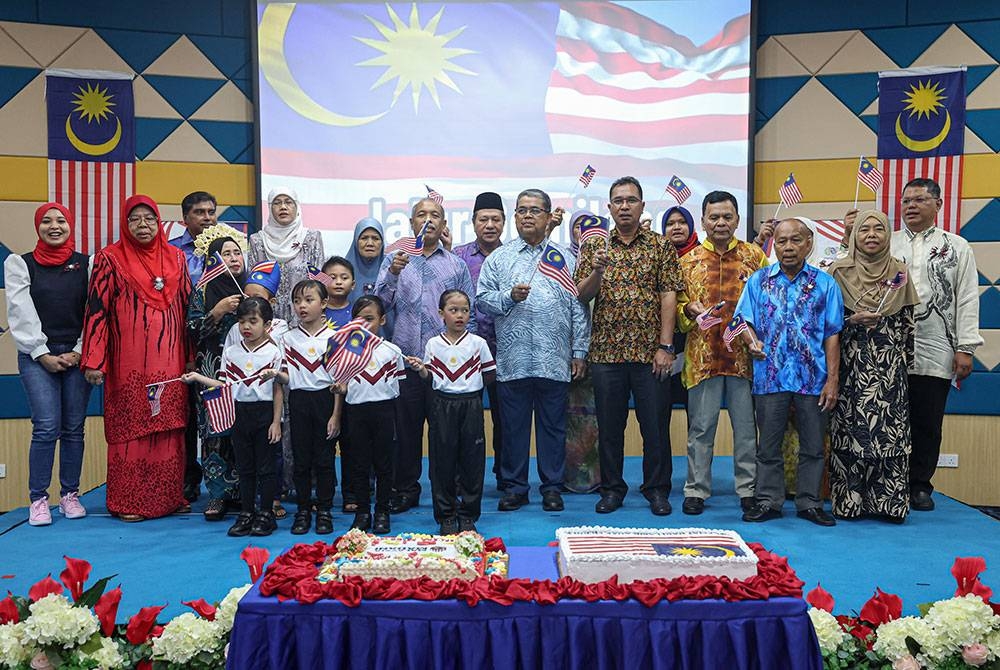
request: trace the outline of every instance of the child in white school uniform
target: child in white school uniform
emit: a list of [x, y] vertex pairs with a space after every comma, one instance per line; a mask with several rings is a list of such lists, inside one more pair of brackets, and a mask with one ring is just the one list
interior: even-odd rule
[[485, 449], [482, 395], [484, 384], [490, 383], [495, 376], [495, 362], [485, 340], [481, 337], [466, 331], [471, 306], [468, 296], [460, 290], [448, 290], [439, 299], [439, 311], [446, 327], [445, 331], [427, 342], [423, 361], [415, 357], [405, 359], [424, 378], [431, 377], [434, 392], [428, 417], [429, 431], [429, 467], [435, 518], [443, 535], [476, 530], [475, 523], [480, 516], [485, 462]]

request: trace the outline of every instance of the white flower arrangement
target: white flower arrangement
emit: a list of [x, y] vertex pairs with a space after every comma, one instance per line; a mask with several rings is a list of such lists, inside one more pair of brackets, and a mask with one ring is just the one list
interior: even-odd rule
[[99, 621], [88, 608], [76, 607], [62, 595], [50, 594], [29, 605], [30, 615], [24, 623], [23, 635], [26, 640], [39, 647], [49, 647], [56, 646], [69, 649], [85, 644], [99, 629]]
[[941, 643], [928, 656], [934, 659], [942, 659], [954, 653], [960, 653], [963, 647], [983, 641], [988, 634], [1000, 627], [1000, 617], [994, 615], [991, 608], [977, 595], [969, 594], [964, 596], [935, 602], [927, 612], [925, 619], [939, 637]]
[[934, 632], [925, 619], [911, 616], [907, 616], [883, 624], [876, 629], [876, 639], [872, 648], [874, 652], [893, 663], [910, 654], [905, 641], [907, 637], [914, 639], [925, 649], [934, 645]]
[[126, 660], [122, 653], [119, 645], [114, 639], [103, 637], [99, 637], [100, 647], [96, 650], [92, 652], [82, 652], [80, 655], [82, 660], [90, 660], [98, 663], [98, 670], [117, 670], [126, 666]]
[[850, 636], [841, 626], [832, 614], [822, 609], [810, 608], [808, 612], [819, 641], [819, 646], [824, 653], [834, 653], [843, 642], [849, 640]]
[[163, 633], [152, 641], [152, 656], [154, 660], [184, 665], [203, 652], [215, 652], [224, 644], [224, 635], [219, 625], [215, 622], [200, 618], [193, 613], [187, 612], [172, 619], [164, 628]]
[[30, 660], [34, 653], [33, 649], [26, 641], [23, 633], [24, 623], [9, 623], [0, 626], [0, 668], [14, 668], [21, 664]]
[[220, 603], [215, 614], [215, 622], [219, 627], [223, 635], [228, 634], [232, 628], [238, 604], [244, 595], [249, 591], [252, 586], [250, 583], [243, 586], [234, 588], [233, 587]]

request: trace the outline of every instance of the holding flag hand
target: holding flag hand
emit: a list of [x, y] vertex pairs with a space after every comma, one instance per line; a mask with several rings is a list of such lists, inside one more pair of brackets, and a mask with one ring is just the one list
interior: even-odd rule
[[214, 323], [218, 323], [224, 315], [235, 312], [241, 301], [242, 296], [238, 294], [233, 295], [219, 300], [209, 313]]
[[762, 342], [760, 342], [752, 328], [748, 326], [743, 335], [744, 339], [747, 344], [748, 352], [753, 359], [760, 360], [764, 360], [766, 355], [762, 348]]
[[521, 302], [528, 298], [530, 290], [530, 285], [525, 283], [521, 283], [514, 285], [511, 290], [511, 297], [514, 302]]
[[606, 269], [610, 264], [610, 259], [605, 249], [600, 247], [595, 250], [593, 261], [592, 263], [594, 272], [598, 274], [603, 274]]
[[858, 208], [854, 208], [847, 211], [844, 216], [844, 235], [841, 244], [847, 246], [854, 225], [859, 212]]
[[868, 328], [874, 328], [883, 316], [880, 312], [861, 311], [853, 314], [847, 319], [849, 323], [862, 325]]
[[405, 362], [423, 378], [427, 378], [428, 371], [426, 365], [419, 357], [413, 356], [404, 357]]
[[550, 236], [552, 231], [562, 223], [563, 217], [565, 210], [561, 207], [557, 207], [550, 213], [550, 217], [546, 231], [546, 237]]
[[773, 218], [761, 222], [761, 225], [754, 240], [754, 243], [763, 248], [767, 241], [773, 237], [774, 230], [778, 222], [779, 221]]
[[410, 256], [403, 251], [397, 251], [389, 267], [389, 272], [398, 276], [404, 267], [405, 268], [409, 262]]

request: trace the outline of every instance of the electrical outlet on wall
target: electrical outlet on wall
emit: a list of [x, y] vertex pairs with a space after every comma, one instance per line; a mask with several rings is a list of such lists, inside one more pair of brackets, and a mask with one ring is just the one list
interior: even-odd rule
[[951, 454], [943, 453], [939, 455], [938, 467], [949, 468], [959, 468], [959, 459], [958, 454]]

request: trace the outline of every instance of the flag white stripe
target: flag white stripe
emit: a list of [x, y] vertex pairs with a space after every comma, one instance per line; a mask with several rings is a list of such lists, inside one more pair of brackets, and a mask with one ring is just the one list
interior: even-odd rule
[[744, 93], [705, 93], [656, 102], [627, 102], [599, 95], [588, 95], [572, 89], [555, 87], [548, 89], [545, 102], [545, 112], [552, 114], [562, 114], [597, 120], [601, 119], [616, 121], [626, 119], [637, 124], [644, 122], [656, 122], [674, 119], [700, 117], [705, 115], [707, 110], [717, 110], [723, 114], [730, 113], [734, 116], [744, 116], [749, 104], [749, 95]]
[[[638, 91], [650, 89], [678, 89], [702, 81], [713, 81], [708, 75], [692, 70], [683, 70], [676, 75], [665, 79], [657, 79], [642, 70], [625, 73], [610, 73], [598, 62], [579, 61], [567, 52], [557, 52], [554, 70], [567, 77], [585, 76], [594, 81], [603, 85], [630, 91]], [[748, 77], [749, 71], [744, 71], [743, 77]]]
[[634, 147], [602, 141], [588, 136], [555, 132], [550, 134], [551, 145], [554, 153], [572, 153], [613, 156], [629, 156], [636, 159], [655, 160], [664, 159], [695, 164], [712, 164], [736, 167], [745, 167], [748, 144], [746, 140], [737, 140], [709, 143], [683, 145], [668, 147]]

